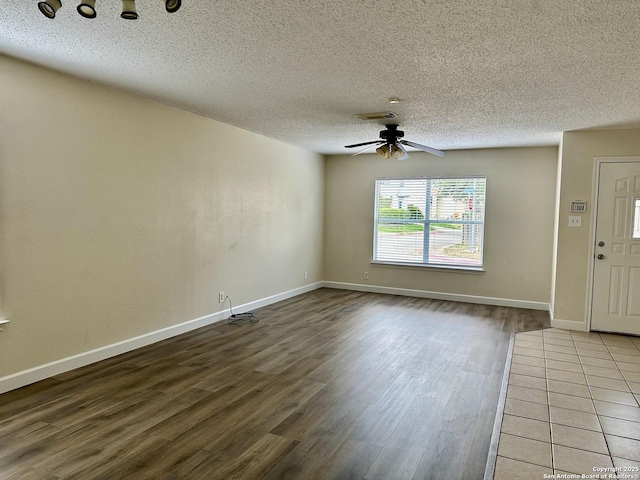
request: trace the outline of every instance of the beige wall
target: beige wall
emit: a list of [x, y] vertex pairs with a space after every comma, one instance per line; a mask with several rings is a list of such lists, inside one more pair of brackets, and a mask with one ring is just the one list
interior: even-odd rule
[[[554, 320], [564, 320], [581, 323], [578, 328], [586, 328], [588, 307], [587, 303], [589, 278], [589, 249], [591, 223], [593, 212], [593, 191], [594, 157], [631, 156], [640, 156], [640, 129], [626, 129], [624, 130], [609, 130], [568, 132], [564, 132], [561, 150], [561, 168], [556, 268], [555, 273], [553, 315]], [[589, 200], [588, 212], [582, 215], [582, 228], [568, 228], [569, 206], [571, 200]]]
[[[405, 162], [386, 161], [374, 155], [323, 157], [314, 153], [153, 102], [0, 56], [0, 313], [13, 321], [0, 335], [0, 377], [220, 311], [216, 292], [224, 291], [240, 305], [322, 280], [545, 303], [553, 299], [553, 318], [576, 321], [586, 326], [590, 211], [583, 216], [583, 228], [567, 228], [568, 203], [577, 198], [592, 201], [593, 157], [640, 155], [640, 130], [565, 132], [561, 147], [451, 151], [444, 159], [416, 152]], [[379, 177], [442, 176], [449, 175], [486, 175], [488, 179], [485, 262], [486, 273], [476, 274], [371, 265], [374, 180]], [[554, 222], [557, 248], [554, 259]]]
[[0, 377], [219, 311], [217, 292], [226, 291], [236, 306], [322, 280], [322, 243], [324, 196], [324, 159], [320, 155], [176, 109], [0, 56], [0, 195], [2, 312], [12, 323], [0, 335]]
[[[376, 155], [361, 155], [356, 157], [332, 156], [327, 158], [326, 168], [325, 249], [325, 281], [350, 283], [546, 303], [550, 301], [553, 230], [558, 152], [556, 147], [450, 151], [444, 159], [420, 152], [412, 153], [410, 159], [405, 161], [384, 160]], [[379, 177], [449, 176], [456, 175], [487, 175], [485, 251], [485, 274], [472, 274], [413, 267], [399, 268], [371, 264], [373, 243], [374, 181]], [[363, 271], [369, 271], [369, 281], [363, 279]]]

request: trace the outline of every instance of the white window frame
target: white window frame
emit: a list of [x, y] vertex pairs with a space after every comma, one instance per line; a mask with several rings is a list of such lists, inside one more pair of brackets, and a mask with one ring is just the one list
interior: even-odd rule
[[[426, 177], [376, 178], [375, 183], [375, 197], [373, 235], [373, 255], [372, 264], [396, 266], [462, 270], [473, 272], [484, 272], [484, 248], [486, 212], [486, 199], [487, 177], [483, 175], [473, 175], [471, 176], [430, 176]], [[431, 180], [455, 180], [457, 179], [463, 180], [476, 179], [482, 179], [485, 183], [485, 217], [481, 220], [446, 220], [446, 223], [466, 225], [482, 225], [482, 245], [479, 264], [471, 265], [460, 263], [429, 263], [429, 240], [431, 223], [443, 223], [444, 220], [430, 219], [430, 212]], [[409, 219], [394, 219], [388, 222], [380, 222], [378, 218], [380, 196], [379, 191], [380, 182], [389, 180], [398, 181], [427, 180], [426, 205], [423, 220]], [[407, 262], [383, 260], [377, 260], [378, 238], [378, 226], [385, 223], [404, 223], [411, 224], [424, 223], [423, 238], [423, 262]]]

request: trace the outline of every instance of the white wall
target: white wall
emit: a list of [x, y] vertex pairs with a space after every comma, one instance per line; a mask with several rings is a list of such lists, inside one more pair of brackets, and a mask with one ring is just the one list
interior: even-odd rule
[[216, 292], [225, 291], [237, 306], [323, 280], [322, 255], [324, 160], [320, 155], [185, 112], [8, 58], [0, 55], [0, 222], [2, 226], [0, 265], [1, 313], [12, 321], [0, 335], [0, 378], [8, 375], [220, 311]]
[[[325, 258], [324, 269], [326, 281], [503, 299], [548, 304], [550, 300], [553, 233], [558, 150], [554, 147], [450, 151], [442, 158], [420, 152], [411, 153], [411, 159], [404, 161], [385, 160], [375, 155], [362, 155], [355, 157], [329, 156], [326, 163]], [[390, 267], [371, 264], [373, 245], [374, 181], [378, 177], [452, 176], [457, 175], [487, 175], [485, 243], [485, 272], [481, 274], [459, 273], [419, 267]], [[369, 271], [369, 281], [363, 279], [363, 271]]]

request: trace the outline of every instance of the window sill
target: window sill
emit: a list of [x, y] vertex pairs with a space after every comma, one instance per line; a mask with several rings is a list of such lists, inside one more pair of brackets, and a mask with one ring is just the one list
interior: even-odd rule
[[484, 273], [485, 271], [484, 267], [462, 266], [440, 265], [429, 265], [405, 263], [396, 263], [376, 261], [372, 261], [371, 264], [377, 266], [397, 268], [418, 269], [425, 269], [453, 273], [480, 274]]

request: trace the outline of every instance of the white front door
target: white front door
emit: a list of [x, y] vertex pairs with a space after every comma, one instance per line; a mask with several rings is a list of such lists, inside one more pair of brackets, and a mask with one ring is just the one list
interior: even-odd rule
[[591, 330], [624, 333], [640, 335], [640, 162], [604, 162], [599, 164], [599, 174], [595, 234], [595, 257], [593, 285]]

